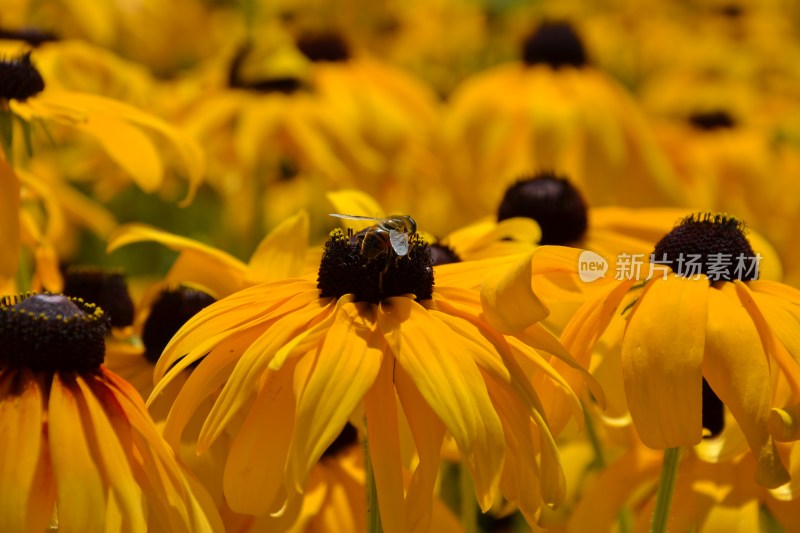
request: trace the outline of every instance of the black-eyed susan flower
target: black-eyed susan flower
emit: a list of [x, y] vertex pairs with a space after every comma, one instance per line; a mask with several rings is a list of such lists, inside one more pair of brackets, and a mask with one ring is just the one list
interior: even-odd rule
[[790, 311], [798, 300], [795, 290], [776, 282], [759, 279], [758, 258], [737, 220], [727, 216], [706, 214], [689, 216], [658, 242], [648, 265], [657, 268], [648, 277], [624, 279], [609, 284], [578, 311], [561, 336], [566, 346], [575, 348], [577, 358], [583, 359], [614, 316], [621, 312], [627, 320], [621, 334], [621, 371], [628, 411], [641, 440], [647, 447], [662, 449], [696, 445], [719, 432], [724, 423], [719, 414], [729, 410], [744, 435], [741, 451], [750, 450], [756, 461], [756, 481], [767, 488], [776, 488], [790, 479], [774, 441], [797, 439], [789, 424], [769, 425], [773, 410], [796, 405], [800, 388], [800, 368], [796, 363], [797, 330], [787, 326], [793, 319]]
[[587, 53], [579, 37], [569, 24], [551, 23], [542, 26], [527, 39], [523, 48], [523, 60], [497, 67], [469, 78], [454, 92], [448, 104], [442, 124], [442, 134], [447, 156], [445, 169], [458, 200], [458, 212], [477, 218], [493, 212], [508, 183], [532, 169], [547, 168], [569, 175], [577, 187], [594, 207], [616, 204], [630, 206], [676, 205], [680, 200], [669, 163], [661, 152], [641, 112], [631, 98], [614, 80], [588, 65]]
[[[500, 494], [517, 504], [531, 523], [536, 521], [540, 504], [557, 505], [564, 493], [563, 479], [555, 446], [543, 415], [542, 400], [532, 386], [530, 376], [541, 373], [561, 382], [537, 351], [494, 330], [482, 317], [478, 293], [448, 284], [447, 265], [438, 268], [436, 285], [429, 251], [417, 234], [407, 234], [408, 250], [393, 251], [386, 226], [375, 226], [357, 233], [332, 232], [316, 275], [261, 284], [226, 297], [195, 316], [172, 338], [155, 370], [159, 381], [150, 400], [154, 401], [187, 366], [198, 363], [177, 396], [165, 424], [165, 436], [175, 447], [200, 403], [212, 395], [214, 403], [197, 438], [197, 451], [202, 454], [223, 434], [234, 435], [223, 475], [224, 495], [232, 511], [253, 515], [278, 514], [297, 505], [311, 470], [348, 421], [366, 431], [383, 526], [389, 532], [428, 527], [442, 444], [450, 434], [471, 476], [480, 507], [486, 511]], [[398, 423], [403, 416], [409, 423], [417, 458], [410, 485], [404, 489]], [[571, 358], [543, 328], [532, 325], [529, 342], [566, 359]], [[547, 312], [540, 306], [526, 316]], [[572, 396], [564, 386], [558, 393]]]
[[[42, 75], [35, 66], [32, 57], [35, 53], [18, 46], [14, 57], [0, 61], [0, 69], [3, 73], [0, 95], [2, 119], [5, 124], [2, 133], [3, 148], [7, 158], [17, 160], [33, 151], [45, 151], [50, 143], [37, 143], [33, 134], [39, 126], [46, 125], [50, 134], [66, 143], [70, 136], [62, 137], [60, 127], [84, 133], [94, 140], [110, 158], [118, 166], [146, 192], [157, 191], [164, 181], [166, 162], [169, 158], [164, 149], [172, 149], [190, 185], [185, 202], [190, 201], [203, 177], [204, 157], [199, 145], [187, 135], [160, 118], [127, 104], [101, 96], [49, 87]], [[12, 142], [15, 135], [23, 135], [25, 142]], [[64, 149], [62, 144], [56, 154]], [[88, 159], [92, 154], [83, 154]]]
[[0, 527], [5, 531], [42, 531], [52, 526], [64, 531], [95, 531], [124, 528], [133, 531], [161, 530], [178, 531], [221, 531], [222, 525], [207, 494], [176, 461], [173, 453], [160, 437], [135, 389], [103, 367], [104, 339], [109, 326], [100, 308], [60, 295], [38, 294], [4, 298], [0, 304], [0, 425], [5, 435], [0, 448], [0, 485], [4, 494], [0, 508]]

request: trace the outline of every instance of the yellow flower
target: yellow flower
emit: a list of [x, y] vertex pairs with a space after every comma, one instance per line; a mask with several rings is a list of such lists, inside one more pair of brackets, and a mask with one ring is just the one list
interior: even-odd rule
[[757, 258], [738, 221], [725, 216], [697, 215], [686, 218], [656, 245], [653, 257], [661, 268], [643, 284], [633, 277], [607, 283], [605, 288], [594, 294], [577, 312], [561, 337], [579, 361], [587, 362], [593, 345], [619, 312], [627, 319], [621, 334], [621, 371], [627, 406], [634, 425], [645, 446], [658, 449], [697, 445], [718, 431], [723, 422], [715, 419], [713, 402], [721, 401], [741, 428], [747, 445], [757, 461], [756, 481], [771, 489], [788, 481], [788, 474], [775, 448], [775, 440], [797, 440], [791, 414], [800, 397], [800, 368], [796, 362], [798, 345], [795, 310], [800, 300], [796, 290], [775, 282], [759, 279]]
[[206, 492], [185, 473], [164, 441], [159, 436], [138, 394], [128, 384], [102, 366], [107, 325], [100, 308], [58, 295], [42, 294], [4, 299], [0, 305], [0, 333], [3, 349], [0, 359], [0, 427], [5, 435], [0, 448], [0, 486], [4, 495], [0, 507], [0, 527], [5, 531], [42, 531], [51, 526], [64, 531], [94, 531], [124, 527], [134, 532], [157, 528], [173, 531], [221, 531], [221, 523]]
[[[417, 234], [410, 235], [408, 252], [399, 256], [388, 247], [372, 259], [366, 259], [361, 246], [383, 236], [371, 229], [347, 236], [339, 230], [332, 231], [317, 275], [271, 282], [237, 292], [202, 311], [176, 334], [155, 369], [160, 379], [151, 397], [153, 402], [188, 365], [198, 363], [177, 397], [165, 424], [165, 437], [175, 447], [201, 401], [220, 390], [198, 436], [197, 449], [201, 454], [223, 434], [234, 435], [223, 478], [225, 498], [233, 511], [261, 516], [295, 505], [316, 462], [348, 421], [361, 428], [365, 417], [384, 530], [427, 529], [443, 440], [450, 433], [473, 480], [479, 504], [486, 511], [500, 493], [518, 505], [531, 523], [536, 521], [541, 502], [556, 506], [564, 495], [563, 475], [554, 442], [545, 421], [543, 402], [531, 384], [531, 375], [562, 382], [533, 348], [495, 332], [482, 318], [478, 293], [450, 285], [445, 267], [438, 271], [435, 289], [429, 252]], [[411, 484], [404, 491], [398, 429], [401, 416], [408, 420], [418, 457]], [[536, 324], [530, 328], [529, 343], [566, 359], [571, 359], [550, 334]], [[571, 397], [575, 415], [581, 410], [568, 388], [562, 386], [558, 393]]]
[[545, 168], [568, 174], [592, 206], [617, 204], [628, 206], [671, 205], [681, 202], [668, 161], [661, 152], [643, 116], [630, 96], [611, 78], [587, 65], [585, 49], [574, 31], [567, 24], [545, 24], [525, 42], [524, 61], [500, 66], [468, 78], [452, 95], [442, 123], [442, 134], [447, 156], [446, 172], [457, 198], [457, 216], [479, 217], [491, 212], [510, 181], [533, 170]]
[[[0, 91], [1, 114], [5, 125], [2, 131], [3, 147], [8, 158], [21, 159], [23, 147], [21, 143], [15, 146], [11, 141], [16, 129], [25, 134], [25, 148], [30, 152], [34, 148], [31, 129], [39, 124], [64, 126], [92, 137], [113, 161], [145, 191], [154, 192], [162, 185], [165, 173], [165, 158], [154, 137], [167, 141], [179, 159], [189, 183], [189, 189], [184, 203], [190, 202], [201, 180], [204, 166], [203, 152], [195, 141], [163, 120], [129, 105], [101, 96], [47, 87], [46, 81], [30, 59], [36, 53], [29, 51], [15, 59], [0, 61], [0, 69], [4, 73]], [[56, 135], [60, 131], [47, 130]], [[60, 146], [57, 154], [64, 148]]]

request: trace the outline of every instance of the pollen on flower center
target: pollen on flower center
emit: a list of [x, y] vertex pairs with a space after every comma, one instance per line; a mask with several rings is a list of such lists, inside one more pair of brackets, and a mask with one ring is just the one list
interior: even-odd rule
[[362, 245], [365, 238], [374, 229], [369, 228], [358, 233], [347, 235], [340, 229], [332, 231], [325, 247], [319, 269], [318, 284], [322, 297], [340, 297], [346, 294], [353, 294], [357, 300], [376, 304], [382, 300], [389, 297], [413, 294], [420, 300], [431, 299], [434, 279], [430, 248], [417, 233], [409, 235], [408, 254], [399, 257], [387, 242], [386, 247], [373, 256], [366, 254]]
[[129, 293], [124, 273], [117, 270], [107, 271], [102, 269], [89, 267], [70, 267], [65, 271], [63, 291], [65, 295], [82, 299], [95, 304], [102, 308], [109, 318], [112, 326], [116, 328], [124, 327], [132, 324], [134, 316], [134, 306]]
[[63, 295], [37, 294], [14, 297], [0, 298], [0, 366], [15, 369], [26, 368], [34, 372], [45, 371], [51, 372], [66, 371], [89, 372], [95, 370], [103, 363], [105, 352], [105, 336], [109, 328], [108, 321], [101, 309], [80, 299], [71, 299]]
[[4, 59], [0, 60], [0, 98], [11, 100], [12, 99], [22, 101], [26, 100], [44, 90], [45, 86], [44, 80], [38, 70], [32, 64], [30, 58], [30, 51], [20, 57], [10, 60]]
[[669, 266], [676, 274], [688, 277], [703, 273], [713, 281], [738, 279], [744, 281], [758, 279], [758, 259], [745, 235], [744, 224], [735, 218], [724, 215], [704, 213], [692, 215], [684, 219], [655, 245], [654, 258], [657, 263]]
[[149, 315], [143, 326], [141, 337], [145, 350], [145, 356], [151, 363], [156, 363], [167, 344], [182, 325], [204, 308], [216, 301], [213, 297], [202, 291], [183, 286], [163, 290], [151, 308]]
[[582, 238], [588, 228], [588, 212], [586, 204], [579, 191], [572, 185], [570, 181], [551, 172], [542, 172], [532, 177], [520, 179], [506, 190], [498, 211], [498, 221], [516, 217], [526, 217], [535, 220], [541, 228], [541, 245], [572, 245]]
[[583, 43], [571, 25], [565, 22], [552, 22], [543, 24], [529, 37], [525, 41], [523, 45], [523, 61], [528, 65], [546, 64], [555, 69], [568, 66], [580, 68], [587, 64], [587, 58]]

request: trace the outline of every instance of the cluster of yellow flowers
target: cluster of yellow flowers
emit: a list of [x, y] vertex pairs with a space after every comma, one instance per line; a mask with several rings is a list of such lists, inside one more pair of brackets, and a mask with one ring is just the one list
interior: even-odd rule
[[331, 1], [293, 0], [14, 0], [0, 12], [0, 497], [0, 531], [370, 532], [587, 531], [800, 531], [800, 252], [793, 230], [800, 221], [800, 70], [800, 3], [790, 1], [480, 0]]

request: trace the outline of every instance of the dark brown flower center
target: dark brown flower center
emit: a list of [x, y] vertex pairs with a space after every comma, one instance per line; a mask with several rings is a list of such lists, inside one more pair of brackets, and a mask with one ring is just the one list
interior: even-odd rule
[[348, 44], [339, 33], [330, 31], [325, 32], [307, 33], [299, 36], [296, 43], [297, 47], [302, 54], [312, 62], [346, 62], [350, 57], [350, 52]]
[[516, 217], [524, 217], [534, 219], [541, 228], [541, 245], [573, 245], [582, 238], [588, 228], [588, 212], [587, 207], [579, 191], [572, 185], [570, 181], [551, 172], [542, 172], [532, 177], [520, 179], [506, 190], [498, 211], [498, 221]]
[[64, 279], [64, 294], [71, 297], [80, 298], [87, 302], [93, 303], [102, 308], [110, 320], [112, 327], [119, 328], [132, 325], [134, 317], [134, 306], [128, 290], [125, 274], [117, 270], [110, 271], [91, 267], [68, 267], [65, 272]]
[[697, 112], [690, 115], [688, 120], [691, 126], [697, 130], [706, 131], [710, 131], [724, 129], [733, 129], [736, 125], [736, 121], [727, 112], [719, 110], [711, 111]]
[[109, 329], [108, 321], [102, 310], [79, 299], [71, 299], [65, 296], [46, 293], [0, 298], [0, 367], [15, 369], [25, 368], [35, 372], [75, 371], [82, 373], [96, 371], [103, 362], [105, 353], [105, 336]]
[[665, 265], [678, 275], [690, 278], [704, 273], [712, 281], [753, 280], [758, 278], [759, 270], [759, 257], [755, 254], [746, 237], [743, 223], [732, 217], [706, 213], [692, 215], [684, 219], [671, 231], [657, 243], [651, 261], [659, 265]]
[[431, 299], [434, 280], [430, 247], [415, 233], [408, 235], [408, 253], [399, 256], [389, 241], [389, 232], [373, 227], [358, 232], [346, 234], [340, 229], [332, 231], [325, 247], [319, 269], [318, 282], [321, 297], [338, 297], [354, 293], [356, 300], [375, 304], [388, 297], [413, 294], [420, 300]]
[[431, 254], [433, 263], [433, 266], [437, 266], [447, 264], [461, 262], [461, 259], [455, 251], [448, 246], [438, 243], [430, 245]]
[[544, 64], [556, 69], [564, 67], [573, 67], [580, 68], [587, 64], [586, 52], [582, 41], [571, 25], [565, 22], [549, 22], [541, 25], [537, 30], [524, 41], [523, 48], [523, 59], [526, 64], [531, 66], [539, 64]]
[[10, 29], [0, 28], [0, 39], [5, 40], [12, 40], [24, 42], [32, 46], [36, 47], [47, 42], [53, 42], [58, 40], [58, 38], [54, 33], [43, 31], [33, 28], [22, 28], [14, 30]]
[[334, 441], [325, 451], [322, 456], [322, 458], [333, 458], [335, 457], [352, 446], [358, 444], [358, 433], [355, 427], [348, 422]]
[[149, 314], [144, 324], [141, 337], [145, 348], [145, 356], [151, 363], [156, 363], [164, 349], [174, 335], [186, 322], [203, 309], [216, 301], [211, 295], [199, 290], [184, 286], [179, 286], [163, 290], [152, 306]]
[[702, 382], [702, 426], [711, 434], [707, 437], [712, 438], [718, 436], [724, 428], [724, 405], [717, 395], [713, 391], [708, 383], [704, 378]]
[[15, 100], [24, 101], [44, 90], [45, 86], [44, 80], [38, 70], [32, 64], [30, 58], [30, 51], [20, 57], [9, 60], [0, 60], [0, 98], [11, 100]]

